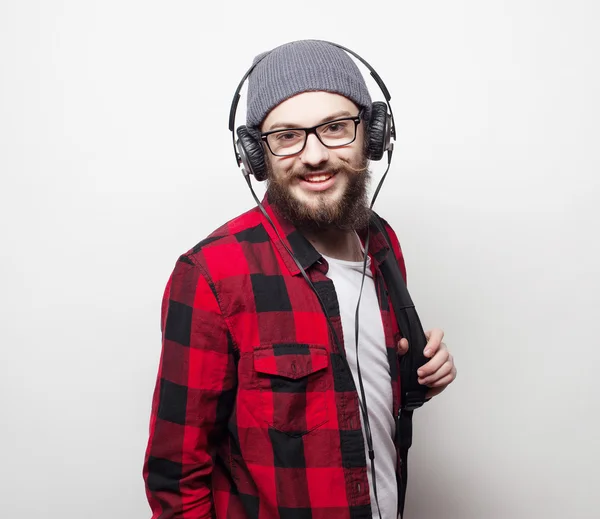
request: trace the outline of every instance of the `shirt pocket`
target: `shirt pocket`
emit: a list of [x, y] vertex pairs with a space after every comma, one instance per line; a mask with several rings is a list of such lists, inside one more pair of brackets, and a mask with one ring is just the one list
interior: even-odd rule
[[277, 344], [259, 347], [254, 352], [254, 367], [257, 385], [260, 392], [260, 408], [261, 418], [271, 427], [292, 436], [301, 436], [309, 433], [322, 426], [329, 420], [327, 400], [328, 394], [332, 387], [331, 374], [329, 368], [329, 354], [325, 346], [313, 344]]

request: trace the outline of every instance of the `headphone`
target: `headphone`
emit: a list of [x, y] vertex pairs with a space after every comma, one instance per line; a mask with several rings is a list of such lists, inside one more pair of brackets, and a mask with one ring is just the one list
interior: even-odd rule
[[[390, 102], [391, 96], [380, 76], [368, 62], [356, 53], [347, 48], [332, 42], [325, 42], [341, 49], [355, 57], [368, 68], [372, 76], [383, 93], [386, 100], [385, 102], [377, 101], [372, 103], [370, 119], [366, 133], [368, 139], [367, 148], [367, 159], [375, 161], [379, 161], [388, 150], [388, 169], [393, 148], [392, 140], [396, 138], [394, 120]], [[260, 140], [256, 139], [245, 125], [238, 127], [234, 133], [235, 119], [241, 90], [246, 80], [258, 64], [271, 53], [267, 53], [251, 66], [244, 75], [237, 88], [231, 104], [229, 120], [229, 129], [232, 133], [233, 146], [237, 164], [246, 178], [251, 175], [258, 181], [264, 181], [267, 177], [264, 148]]]

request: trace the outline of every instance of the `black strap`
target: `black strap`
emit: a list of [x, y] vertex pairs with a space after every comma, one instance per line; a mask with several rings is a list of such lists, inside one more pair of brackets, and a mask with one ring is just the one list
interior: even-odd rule
[[401, 403], [400, 410], [396, 423], [396, 440], [401, 460], [399, 490], [399, 513], [403, 514], [407, 484], [408, 470], [407, 464], [408, 451], [412, 444], [412, 419], [413, 411], [422, 406], [426, 399], [427, 386], [419, 384], [417, 370], [428, 361], [423, 352], [427, 342], [420, 320], [408, 291], [392, 246], [391, 240], [383, 223], [377, 214], [373, 212], [371, 220], [386, 238], [390, 251], [381, 263], [380, 268], [386, 285], [401, 334], [409, 341], [409, 350], [400, 360], [401, 396]]
[[399, 448], [400, 464], [400, 478], [398, 486], [398, 513], [403, 516], [406, 495], [408, 474], [408, 452], [412, 442], [412, 419], [413, 411], [401, 409], [396, 422], [396, 439]]

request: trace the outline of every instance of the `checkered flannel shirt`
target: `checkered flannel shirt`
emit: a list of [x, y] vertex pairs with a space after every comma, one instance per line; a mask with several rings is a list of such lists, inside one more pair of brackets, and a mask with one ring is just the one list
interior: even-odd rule
[[[357, 391], [350, 371], [336, 347], [317, 298], [258, 207], [224, 225], [179, 258], [167, 284], [162, 305], [162, 348], [157, 381], [152, 401], [149, 439], [143, 469], [147, 495], [154, 519], [275, 519], [367, 519], [372, 517], [367, 472], [371, 468], [365, 455]], [[296, 229], [276, 214], [265, 198], [264, 207], [306, 271], [325, 304], [337, 334], [343, 346], [342, 324], [333, 283], [326, 275], [328, 263]], [[381, 311], [392, 384], [394, 417], [400, 405], [399, 360], [395, 349], [400, 335], [378, 266], [388, 250], [387, 243], [377, 228], [371, 225], [369, 251]], [[400, 246], [393, 230], [384, 221], [405, 279], [406, 273]]]

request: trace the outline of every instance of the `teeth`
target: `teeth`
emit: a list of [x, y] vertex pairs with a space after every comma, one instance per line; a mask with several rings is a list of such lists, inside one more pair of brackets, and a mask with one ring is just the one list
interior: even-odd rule
[[314, 176], [305, 177], [305, 180], [309, 182], [322, 182], [327, 180], [331, 178], [332, 175], [312, 175]]

